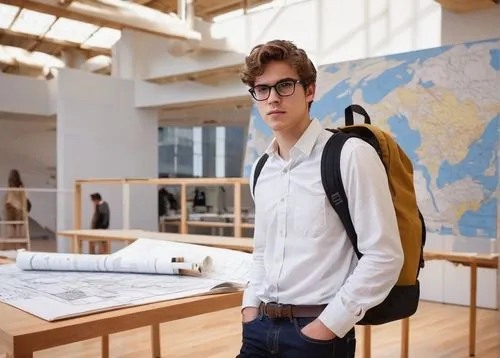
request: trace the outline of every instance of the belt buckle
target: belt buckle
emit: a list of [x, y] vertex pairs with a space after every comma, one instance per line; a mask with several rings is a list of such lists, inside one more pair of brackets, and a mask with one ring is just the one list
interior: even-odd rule
[[282, 310], [284, 306], [283, 304], [279, 303], [275, 304], [276, 308], [275, 306], [276, 318], [280, 319], [283, 318], [282, 315]]
[[[268, 317], [276, 319], [288, 318], [291, 319], [293, 318], [293, 313], [292, 306], [288, 304], [276, 303], [269, 303], [265, 305], [264, 312]], [[285, 310], [288, 310], [287, 315], [283, 314]], [[271, 308], [271, 312], [275, 314], [270, 314], [268, 308]]]

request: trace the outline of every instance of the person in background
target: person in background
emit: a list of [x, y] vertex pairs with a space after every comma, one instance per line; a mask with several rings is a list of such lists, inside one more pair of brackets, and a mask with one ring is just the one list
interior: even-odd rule
[[[24, 216], [29, 210], [28, 206], [31, 206], [27, 198], [26, 190], [8, 190], [4, 197], [4, 221], [24, 221]], [[19, 172], [17, 169], [12, 169], [9, 174], [8, 181], [8, 188], [23, 189], [24, 185]], [[12, 238], [22, 238], [25, 234], [25, 230], [23, 230], [23, 224], [11, 224], [7, 226], [9, 230], [7, 237]]]
[[194, 196], [193, 201], [193, 211], [196, 212], [197, 212], [197, 208], [207, 209], [206, 208], [206, 196], [204, 191], [199, 189], [200, 188], [195, 188]]
[[[94, 205], [94, 212], [91, 223], [91, 227], [93, 230], [100, 229], [108, 229], [110, 222], [110, 209], [108, 203], [102, 199], [100, 193], [94, 193], [89, 196]], [[95, 248], [94, 244], [98, 244], [98, 253], [104, 253], [106, 250], [106, 241], [100, 241], [98, 242], [91, 242], [90, 247], [91, 253], [95, 253]]]

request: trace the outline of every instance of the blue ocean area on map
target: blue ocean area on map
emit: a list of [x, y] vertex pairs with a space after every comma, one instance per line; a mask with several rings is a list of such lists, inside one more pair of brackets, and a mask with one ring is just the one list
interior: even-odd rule
[[[336, 85], [321, 98], [321, 102], [313, 103], [311, 110], [311, 117], [314, 118], [323, 119], [330, 115], [333, 121], [340, 119], [344, 119], [344, 112], [345, 108], [352, 104], [352, 98], [350, 94], [350, 88], [346, 79], [340, 82]], [[344, 121], [343, 123], [338, 123], [338, 125], [344, 125]], [[327, 103], [330, 105], [325, 105]]]
[[[478, 211], [467, 211], [463, 214], [458, 223], [460, 232], [461, 235], [470, 237], [485, 236], [491, 238], [496, 238], [496, 220], [491, 219], [496, 217], [497, 203], [497, 198], [492, 198], [482, 204], [481, 205]], [[478, 232], [483, 230], [483, 233]]]
[[[437, 176], [436, 183], [438, 188], [443, 188], [446, 184], [450, 184], [469, 177], [482, 184], [486, 192], [490, 194], [496, 190], [498, 185], [498, 164], [496, 150], [499, 138], [500, 115], [496, 115], [488, 124], [485, 128], [480, 138], [469, 146], [467, 155], [459, 163], [452, 165], [446, 160], [443, 161]], [[489, 175], [485, 174], [486, 170], [493, 165], [495, 168], [494, 172]]]
[[374, 78], [360, 83], [363, 91], [363, 98], [367, 103], [372, 104], [380, 103], [387, 95], [396, 89], [402, 87], [410, 82], [413, 78], [414, 72], [409, 66], [415, 63], [422, 65], [427, 59], [432, 58], [448, 50], [451, 47], [443, 47], [441, 48], [389, 56], [387, 57], [390, 58], [390, 63], [401, 61], [402, 63], [383, 72]]
[[496, 71], [500, 71], [500, 49], [493, 49], [491, 50], [490, 51], [491, 57], [490, 64]]

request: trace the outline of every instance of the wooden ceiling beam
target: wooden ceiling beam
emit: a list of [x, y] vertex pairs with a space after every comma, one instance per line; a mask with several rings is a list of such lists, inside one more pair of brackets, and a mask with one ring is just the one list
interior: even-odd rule
[[239, 0], [231, 0], [233, 1], [228, 1], [218, 6], [211, 7], [207, 7], [204, 9], [199, 9], [200, 16], [211, 18], [220, 15], [233, 11], [241, 9], [246, 13], [248, 9], [267, 3], [271, 2], [271, 0], [253, 0], [249, 1]]
[[[53, 39], [45, 37], [41, 38], [35, 35], [21, 33], [4, 29], [0, 29], [0, 44], [11, 46], [14, 42], [16, 47], [20, 47], [26, 49], [30, 49], [36, 43], [46, 44], [57, 47], [76, 49], [84, 53], [87, 58], [89, 58], [100, 55], [111, 56], [111, 49], [98, 48], [83, 46], [78, 43]], [[40, 50], [49, 54], [54, 54], [55, 51], [46, 51]]]
[[201, 34], [193, 30], [189, 29], [187, 25], [179, 19], [172, 15], [162, 13], [144, 6], [120, 0], [107, 0], [73, 1], [69, 4], [62, 5], [58, 0], [1, 0], [2, 3], [66, 18], [120, 30], [125, 28], [169, 38], [180, 39], [184, 39], [197, 42], [201, 40]]
[[227, 66], [199, 71], [193, 72], [188, 72], [180, 74], [166, 76], [146, 80], [149, 82], [159, 84], [164, 84], [177, 82], [184, 81], [193, 81], [202, 83], [206, 82], [211, 84], [211, 81], [216, 80], [220, 76], [224, 77], [231, 76], [236, 76], [241, 70], [241, 65], [239, 64], [237, 65]]
[[443, 9], [454, 12], [459, 13], [465, 13], [479, 10], [483, 9], [487, 9], [497, 5], [498, 1], [492, 0], [434, 0], [441, 5]]

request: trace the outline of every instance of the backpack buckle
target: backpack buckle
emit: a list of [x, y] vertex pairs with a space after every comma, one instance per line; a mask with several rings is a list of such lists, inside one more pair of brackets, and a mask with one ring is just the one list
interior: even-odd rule
[[343, 201], [339, 193], [340, 192], [336, 192], [330, 196], [334, 205], [340, 205]]

